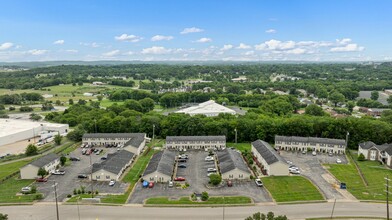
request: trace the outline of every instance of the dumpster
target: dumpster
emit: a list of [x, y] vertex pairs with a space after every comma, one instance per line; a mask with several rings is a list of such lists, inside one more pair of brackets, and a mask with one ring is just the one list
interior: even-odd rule
[[340, 189], [346, 189], [347, 188], [346, 183], [342, 183], [344, 182], [340, 183]]

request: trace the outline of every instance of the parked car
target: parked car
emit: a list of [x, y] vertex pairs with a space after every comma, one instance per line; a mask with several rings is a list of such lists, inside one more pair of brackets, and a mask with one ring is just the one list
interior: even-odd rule
[[302, 154], [306, 154], [307, 152], [308, 151], [304, 150], [303, 149]]
[[101, 156], [101, 160], [106, 160], [107, 158], [107, 156], [103, 156], [102, 158]]
[[218, 170], [215, 168], [207, 168], [207, 172], [216, 172]]
[[109, 183], [109, 186], [114, 186], [116, 182], [113, 180], [112, 179]]
[[260, 180], [262, 179], [255, 179], [255, 182], [258, 187], [262, 187], [263, 185], [262, 181]]
[[291, 165], [292, 165], [292, 162], [291, 161], [287, 161], [288, 164]]
[[186, 163], [188, 161], [185, 159], [178, 159], [177, 161], [182, 163]]
[[85, 155], [87, 153], [87, 149], [83, 149], [82, 151], [82, 155]]
[[314, 150], [312, 153], [313, 156], [316, 156], [317, 154], [316, 150], [315, 152]]
[[38, 178], [37, 177], [36, 182], [47, 182], [47, 179], [45, 178]]
[[342, 163], [341, 159], [337, 158], [336, 161], [337, 164], [341, 164]]
[[142, 186], [144, 187], [142, 188], [147, 188], [149, 184], [149, 182], [147, 181], [143, 181]]
[[207, 156], [205, 159], [205, 161], [214, 161], [214, 157], [210, 156]]
[[87, 178], [89, 177], [85, 174], [78, 174], [78, 178], [83, 178], [81, 179], [85, 178]]
[[180, 164], [179, 163], [178, 168], [186, 168], [187, 167], [186, 164]]
[[171, 181], [168, 182], [168, 187], [171, 188], [174, 186], [174, 183]]
[[23, 187], [21, 190], [22, 193], [30, 193], [31, 191], [31, 187]]
[[181, 154], [183, 155], [179, 155], [178, 158], [181, 159], [187, 159], [190, 157], [186, 154]]
[[289, 168], [289, 172], [293, 174], [300, 174], [300, 170], [296, 167], [292, 167], [294, 168]]
[[56, 170], [51, 173], [54, 175], [64, 175], [65, 173], [65, 171], [63, 170]]
[[185, 181], [185, 178], [183, 177], [177, 177], [173, 180], [178, 181]]
[[227, 186], [230, 187], [234, 186], [233, 185], [232, 181], [230, 180], [227, 181]]
[[154, 186], [154, 182], [149, 182], [148, 188], [153, 188]]
[[69, 160], [72, 161], [80, 161], [80, 158], [76, 157], [70, 157]]

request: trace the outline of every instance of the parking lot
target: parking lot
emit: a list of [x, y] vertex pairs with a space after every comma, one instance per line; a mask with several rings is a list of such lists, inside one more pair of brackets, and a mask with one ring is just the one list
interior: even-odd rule
[[319, 153], [315, 156], [312, 155], [312, 152], [308, 152], [305, 154], [301, 153], [303, 152], [284, 151], [279, 152], [283, 158], [290, 162], [298, 167], [302, 175], [306, 177], [312, 181], [321, 191], [324, 195], [326, 199], [348, 199], [345, 194], [340, 193], [335, 187], [336, 182], [334, 178], [327, 172], [323, 166], [323, 164], [336, 164], [336, 160], [339, 158], [342, 164], [346, 164], [347, 162], [345, 155], [336, 155], [330, 156], [326, 153]]
[[167, 183], [158, 183], [152, 188], [142, 188], [142, 184], [139, 182], [136, 186], [129, 203], [143, 203], [144, 199], [155, 197], [160, 197], [164, 196], [172, 198], [177, 198], [190, 195], [195, 192], [200, 193], [206, 191], [212, 196], [247, 196], [252, 198], [256, 202], [263, 202], [272, 201], [272, 200], [266, 190], [262, 187], [257, 187], [253, 180], [245, 181], [233, 181], [233, 186], [228, 188], [226, 184], [223, 183], [221, 187], [213, 188], [207, 188], [209, 178], [207, 175], [207, 168], [211, 168], [215, 167], [215, 161], [205, 161], [205, 157], [208, 156], [208, 152], [194, 150], [194, 151], [185, 152], [190, 156], [186, 163], [180, 163], [182, 164], [186, 164], [187, 168], [177, 168], [177, 175], [174, 177], [184, 177], [190, 185], [187, 189], [175, 188], [169, 188]]
[[[78, 174], [90, 174], [90, 156], [82, 155], [82, 149], [78, 148], [68, 156], [76, 157], [80, 158], [80, 161], [71, 161], [71, 165], [62, 168], [60, 169], [65, 170], [65, 175], [50, 175], [48, 178], [48, 182], [42, 183], [36, 183], [37, 190], [45, 195], [43, 201], [47, 202], [51, 202], [55, 200], [54, 193], [54, 186], [53, 188], [54, 180], [57, 184], [57, 188], [58, 200], [62, 201], [66, 198], [68, 194], [72, 195], [74, 189], [80, 189], [81, 185], [85, 187], [85, 191], [91, 191], [91, 189], [94, 191], [98, 190], [99, 193], [111, 193], [109, 194], [123, 193], [126, 189], [128, 185], [124, 183], [118, 182], [113, 186], [109, 186], [107, 181], [95, 181], [91, 182], [86, 179], [82, 179], [78, 178]], [[91, 154], [91, 163], [100, 162], [102, 155]], [[107, 149], [103, 148], [107, 152], [113, 152], [117, 150], [110, 148]]]

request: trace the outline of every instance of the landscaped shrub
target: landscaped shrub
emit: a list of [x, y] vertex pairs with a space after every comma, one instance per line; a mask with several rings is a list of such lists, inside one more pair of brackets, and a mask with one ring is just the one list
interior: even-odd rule
[[365, 157], [361, 152], [360, 155], [359, 155], [357, 160], [360, 161], [364, 161], [365, 159]]
[[204, 191], [205, 192], [202, 192], [201, 200], [203, 201], [207, 201], [209, 197], [209, 196], [208, 192]]

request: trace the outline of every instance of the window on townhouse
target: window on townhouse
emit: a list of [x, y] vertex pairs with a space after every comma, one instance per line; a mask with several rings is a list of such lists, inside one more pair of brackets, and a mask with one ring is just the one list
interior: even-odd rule
[[96, 179], [100, 179], [100, 176], [96, 176]]
[[109, 177], [107, 174], [106, 179], [110, 179], [110, 175]]

